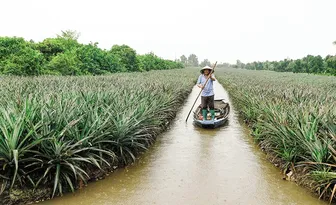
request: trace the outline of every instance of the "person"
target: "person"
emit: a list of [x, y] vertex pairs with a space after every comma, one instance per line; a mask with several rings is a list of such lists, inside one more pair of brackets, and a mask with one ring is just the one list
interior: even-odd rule
[[[200, 70], [201, 74], [198, 78], [197, 85], [199, 88], [203, 89], [201, 96], [201, 105], [203, 120], [206, 120], [207, 118], [208, 108], [209, 108], [211, 114], [211, 118], [213, 121], [215, 116], [214, 105], [214, 97], [213, 82], [216, 81], [216, 80], [213, 74], [211, 74], [212, 68], [208, 66], [205, 66]], [[209, 78], [209, 79], [206, 85], [205, 84], [207, 80], [208, 76]]]

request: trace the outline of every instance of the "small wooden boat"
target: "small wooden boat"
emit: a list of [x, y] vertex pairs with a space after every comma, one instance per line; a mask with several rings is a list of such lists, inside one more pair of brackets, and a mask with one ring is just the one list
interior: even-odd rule
[[222, 125], [227, 121], [230, 110], [230, 107], [228, 102], [226, 102], [222, 99], [218, 99], [217, 101], [216, 99], [214, 104], [215, 110], [215, 116], [214, 120], [211, 119], [211, 115], [208, 111], [208, 114], [207, 119], [203, 120], [203, 117], [201, 111], [201, 105], [196, 109], [193, 116], [194, 122], [197, 126], [204, 128], [216, 128]]

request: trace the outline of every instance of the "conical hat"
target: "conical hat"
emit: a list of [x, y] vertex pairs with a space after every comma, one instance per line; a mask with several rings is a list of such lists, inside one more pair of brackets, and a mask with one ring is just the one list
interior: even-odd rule
[[201, 73], [205, 72], [203, 71], [207, 69], [210, 70], [210, 73], [212, 69], [213, 70], [211, 67], [207, 66], [206, 66], [204, 67], [200, 70]]

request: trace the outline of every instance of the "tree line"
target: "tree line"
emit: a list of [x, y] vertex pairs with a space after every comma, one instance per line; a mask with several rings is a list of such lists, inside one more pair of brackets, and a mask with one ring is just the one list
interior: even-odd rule
[[242, 68], [252, 70], [268, 70], [280, 72], [306, 73], [326, 74], [329, 75], [336, 75], [336, 56], [327, 55], [324, 59], [320, 55], [316, 56], [309, 55], [303, 58], [294, 60], [292, 59], [285, 59], [280, 61], [276, 61], [254, 62], [245, 64], [238, 60], [236, 64], [232, 67], [238, 68]]
[[[252, 70], [268, 70], [280, 72], [308, 73], [322, 74], [327, 75], [336, 75], [336, 55], [328, 55], [324, 58], [319, 55], [315, 56], [311, 55], [308, 55], [302, 58], [294, 60], [288, 58], [283, 60], [277, 61], [267, 61], [259, 62], [261, 61], [256, 61], [249, 63], [244, 63], [239, 60], [236, 61], [236, 64], [225, 63], [218, 63], [216, 67], [227, 67], [240, 68]], [[202, 67], [207, 65], [212, 66], [211, 62], [207, 59], [204, 59], [200, 64], [198, 58], [195, 54], [191, 54], [187, 57], [184, 55], [180, 56], [180, 58], [176, 60], [184, 65], [190, 67], [195, 67], [199, 66]], [[333, 44], [336, 45], [336, 41], [334, 41]]]
[[[311, 73], [331, 75], [336, 75], [336, 55], [328, 55], [324, 58], [319, 55], [315, 56], [311, 55], [308, 55], [302, 58], [294, 60], [290, 58], [279, 61], [267, 61], [261, 62], [257, 61], [249, 63], [244, 64], [239, 60], [237, 60], [236, 64], [230, 67], [249, 69], [250, 70], [268, 70], [280, 72], [306, 73]], [[336, 46], [336, 41], [332, 43]]]
[[159, 57], [152, 53], [141, 55], [137, 54], [135, 50], [126, 45], [114, 45], [108, 50], [99, 48], [97, 42], [86, 44], [82, 44], [77, 41], [80, 35], [77, 31], [66, 30], [54, 38], [49, 38], [45, 39], [41, 42], [27, 41], [23, 38], [17, 37], [0, 37], [0, 74], [19, 75], [27, 76], [34, 75], [97, 75], [110, 73], [123, 72], [146, 71], [157, 69], [165, 69], [184, 68], [183, 63], [170, 60], [166, 60]]
[[[203, 61], [199, 62], [198, 58], [196, 54], [190, 54], [188, 57], [188, 58], [184, 55], [180, 56], [180, 58], [178, 59], [176, 59], [176, 61], [182, 63], [184, 66], [189, 67], [200, 67], [209, 66], [213, 66], [213, 62], [212, 64], [208, 59], [204, 59]], [[231, 65], [230, 63], [224, 62], [218, 62], [216, 66], [217, 67], [222, 67], [226, 68], [229, 67], [233, 67], [236, 65]]]

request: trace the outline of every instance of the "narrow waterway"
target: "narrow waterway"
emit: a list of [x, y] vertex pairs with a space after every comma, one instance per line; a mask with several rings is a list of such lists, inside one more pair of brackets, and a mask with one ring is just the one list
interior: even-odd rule
[[[185, 119], [200, 90], [195, 86], [187, 101], [167, 132], [160, 136], [154, 146], [149, 149], [134, 165], [118, 170], [105, 179], [90, 184], [86, 187], [71, 194], [56, 198], [39, 204], [44, 205], [120, 205], [154, 204], [163, 205], [208, 205], [212, 204], [217, 205], [273, 205], [277, 204], [292, 205], [325, 205], [325, 202], [320, 201], [303, 188], [298, 186], [294, 183], [283, 180], [279, 170], [266, 160], [265, 155], [258, 148], [247, 134], [246, 130], [238, 121], [237, 113], [232, 105], [229, 120], [227, 125], [215, 130], [206, 130], [195, 127], [192, 123], [192, 115], [186, 124]], [[216, 98], [230, 99], [221, 85], [215, 82], [215, 90]]]

